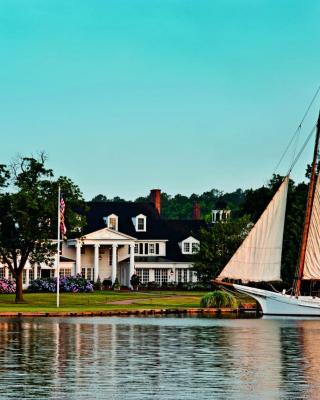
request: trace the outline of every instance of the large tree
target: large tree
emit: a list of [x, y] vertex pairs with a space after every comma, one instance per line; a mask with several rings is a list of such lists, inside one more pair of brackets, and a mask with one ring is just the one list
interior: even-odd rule
[[200, 248], [198, 253], [194, 257], [195, 264], [193, 269], [196, 271], [198, 279], [203, 282], [208, 282], [217, 276], [230, 259], [236, 250], [242, 242], [248, 233], [251, 227], [250, 221], [248, 216], [245, 216], [236, 220], [221, 221], [204, 228], [200, 232]]
[[73, 211], [84, 206], [83, 196], [79, 188], [69, 178], [63, 177], [54, 180], [53, 171], [45, 166], [45, 158], [43, 154], [39, 158], [29, 157], [21, 157], [10, 166], [0, 165], [0, 262], [9, 268], [16, 282], [16, 302], [23, 302], [23, 271], [28, 260], [33, 266], [43, 262], [52, 266], [56, 255], [56, 244], [55, 240], [57, 233], [57, 201], [58, 185], [60, 185], [66, 204], [65, 218], [69, 233], [80, 234], [85, 221], [81, 215]]

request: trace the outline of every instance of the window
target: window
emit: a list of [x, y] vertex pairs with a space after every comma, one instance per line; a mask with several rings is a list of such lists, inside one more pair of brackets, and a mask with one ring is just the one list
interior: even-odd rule
[[155, 282], [157, 282], [160, 286], [161, 282], [161, 273], [160, 269], [155, 269], [154, 274], [155, 278]]
[[154, 243], [150, 243], [149, 246], [149, 254], [155, 254], [155, 244]]
[[189, 281], [188, 280], [188, 269], [184, 269], [183, 280], [185, 282]]
[[198, 243], [192, 243], [192, 253], [197, 253], [199, 251], [199, 247]]
[[26, 276], [27, 272], [24, 268], [23, 273], [23, 284], [26, 284]]
[[143, 269], [142, 280], [143, 283], [145, 283], [149, 282], [149, 270], [147, 269]]
[[109, 229], [118, 230], [118, 217], [115, 215], [113, 214], [108, 217], [108, 225], [107, 225]]
[[86, 273], [86, 279], [91, 280], [93, 280], [93, 276], [94, 268], [87, 268], [86, 271], [87, 275]]
[[135, 243], [134, 253], [137, 254], [139, 253], [139, 244], [137, 243]]
[[144, 248], [144, 254], [146, 254], [147, 256], [148, 252], [148, 243], [145, 243]]
[[88, 280], [93, 280], [93, 276], [94, 268], [88, 267], [83, 267], [82, 270], [81, 274], [83, 278], [87, 279]]
[[160, 247], [158, 242], [157, 244], [156, 242], [155, 249], [155, 254], [159, 254], [160, 253], [159, 248]]
[[5, 278], [5, 268], [3, 267], [1, 268], [0, 269], [0, 279]]
[[143, 215], [141, 214], [136, 217], [136, 224], [135, 222], [136, 227], [136, 231], [141, 231], [145, 232], [146, 230], [146, 217]]
[[162, 283], [164, 283], [168, 282], [168, 269], [162, 269], [161, 272], [161, 277]]
[[38, 268], [35, 266], [32, 268], [30, 268], [29, 273], [29, 282], [32, 283], [30, 282], [34, 281], [34, 268]]
[[191, 270], [189, 270], [189, 282], [192, 282], [193, 280], [193, 271]]
[[62, 277], [70, 277], [71, 275], [71, 268], [62, 268], [60, 269], [59, 270], [59, 276]]
[[149, 282], [149, 270], [147, 269], [138, 268], [137, 270], [136, 268], [136, 274], [139, 276], [140, 280], [141, 283], [145, 283]]
[[143, 243], [139, 243], [139, 254], [143, 254]]
[[190, 253], [190, 244], [189, 242], [185, 242], [184, 245], [183, 249], [184, 253]]
[[144, 231], [145, 229], [145, 220], [142, 218], [138, 218], [138, 224], [137, 222], [138, 230], [140, 231]]
[[168, 282], [168, 269], [155, 269], [155, 283], [156, 281], [159, 285], [163, 285], [161, 284]]
[[178, 269], [177, 272], [178, 270], [178, 281], [179, 283], [182, 282], [182, 269]]

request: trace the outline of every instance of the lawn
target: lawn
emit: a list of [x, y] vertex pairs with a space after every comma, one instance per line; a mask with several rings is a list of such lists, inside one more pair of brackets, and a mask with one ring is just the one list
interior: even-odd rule
[[56, 295], [52, 293], [24, 293], [25, 304], [14, 304], [14, 295], [0, 294], [0, 312], [51, 312], [55, 311], [68, 312], [93, 311], [124, 310], [154, 309], [159, 308], [190, 308], [199, 307], [201, 297], [206, 293], [202, 292], [165, 291], [143, 292], [127, 292], [105, 291], [98, 291], [91, 293], [60, 293], [60, 308], [56, 309]]

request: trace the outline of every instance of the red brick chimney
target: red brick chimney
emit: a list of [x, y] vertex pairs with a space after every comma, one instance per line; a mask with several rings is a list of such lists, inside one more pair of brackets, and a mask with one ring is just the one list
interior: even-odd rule
[[199, 203], [195, 203], [193, 207], [193, 220], [200, 220], [201, 218], [201, 208]]
[[159, 189], [152, 189], [150, 193], [150, 202], [153, 203], [159, 214], [160, 216], [161, 210], [161, 190]]

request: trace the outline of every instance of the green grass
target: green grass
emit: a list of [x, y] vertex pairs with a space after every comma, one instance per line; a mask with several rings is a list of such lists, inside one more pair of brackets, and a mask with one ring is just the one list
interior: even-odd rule
[[[24, 296], [25, 303], [21, 304], [15, 304], [14, 300], [15, 296], [0, 294], [0, 312], [51, 312], [55, 311], [68, 312], [122, 310], [132, 310], [162, 308], [182, 308], [199, 307], [201, 297], [205, 294], [202, 292], [159, 291], [149, 292], [126, 292], [101, 291], [92, 293], [61, 293], [60, 298], [60, 308], [56, 309], [56, 295], [51, 293], [25, 293]], [[135, 301], [131, 304], [112, 304], [118, 301]]]

